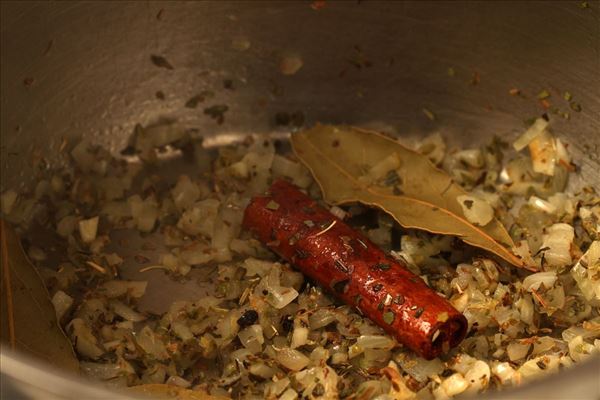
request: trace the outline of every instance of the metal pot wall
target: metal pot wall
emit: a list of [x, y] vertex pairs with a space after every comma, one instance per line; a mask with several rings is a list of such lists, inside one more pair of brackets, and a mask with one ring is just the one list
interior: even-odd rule
[[[317, 121], [376, 126], [401, 135], [421, 135], [440, 129], [458, 143], [474, 144], [498, 135], [510, 141], [523, 129], [523, 121], [544, 112], [536, 95], [543, 90], [550, 91], [552, 106], [571, 113], [568, 120], [550, 113], [554, 131], [568, 142], [577, 164], [581, 167], [581, 182], [600, 187], [600, 11], [598, 2], [398, 2], [358, 1], [316, 3], [290, 2], [1, 2], [1, 189], [28, 184], [31, 169], [28, 154], [40, 148], [51, 163], [62, 142], [85, 136], [116, 151], [123, 147], [136, 122], [145, 125], [163, 118], [175, 118], [195, 128], [218, 143], [248, 132], [281, 131], [274, 123], [277, 112], [301, 113], [307, 126]], [[513, 392], [497, 395], [503, 398], [599, 398], [600, 363], [598, 358], [567, 372]], [[43, 372], [44, 366], [16, 354], [2, 353], [2, 374], [21, 390], [64, 396], [108, 397], [106, 392], [85, 392], [87, 385], [60, 385], [63, 375]], [[229, 105], [224, 124], [218, 125], [198, 109], [185, 108], [186, 99], [205, 89], [215, 91], [215, 103]], [[302, 66], [295, 74], [282, 75], [281, 60], [290, 56], [302, 60]], [[582, 108], [576, 112], [561, 96], [567, 90]], [[151, 55], [164, 57], [172, 68], [159, 61], [151, 62]], [[518, 89], [526, 98], [509, 95], [509, 89]], [[435, 120], [428, 119], [422, 109], [433, 111]], [[224, 79], [232, 82], [233, 90], [224, 87]], [[156, 98], [158, 90], [165, 94], [163, 100]]]

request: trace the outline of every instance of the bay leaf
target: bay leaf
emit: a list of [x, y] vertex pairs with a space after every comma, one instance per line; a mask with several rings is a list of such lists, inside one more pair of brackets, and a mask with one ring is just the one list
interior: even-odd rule
[[[294, 152], [310, 170], [321, 188], [325, 200], [333, 205], [357, 202], [378, 208], [391, 215], [402, 227], [420, 229], [433, 233], [457, 236], [468, 244], [487, 250], [516, 266], [528, 268], [510, 249], [515, 245], [504, 227], [496, 218], [484, 226], [475, 225], [467, 220], [456, 197], [467, 194], [448, 174], [434, 166], [425, 156], [405, 147], [395, 140], [380, 133], [349, 126], [318, 125], [310, 129], [292, 134], [291, 140]], [[381, 164], [389, 165], [396, 176], [385, 180], [393, 183], [389, 186], [379, 181], [369, 181], [369, 174]]]
[[146, 398], [154, 398], [176, 400], [224, 400], [229, 399], [228, 397], [213, 395], [201, 390], [192, 390], [165, 384], [144, 384], [127, 388], [126, 392], [136, 395], [142, 395]]
[[62, 330], [56, 318], [55, 311], [47, 291], [37, 271], [28, 259], [15, 232], [4, 221], [0, 220], [1, 265], [0, 284], [0, 300], [1, 321], [0, 338], [3, 345], [43, 360], [61, 369], [75, 372], [79, 372], [79, 364], [70, 342]]

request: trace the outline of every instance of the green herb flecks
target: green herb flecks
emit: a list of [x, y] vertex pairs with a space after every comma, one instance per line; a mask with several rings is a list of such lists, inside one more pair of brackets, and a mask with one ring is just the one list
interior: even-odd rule
[[164, 68], [169, 70], [173, 70], [174, 68], [173, 66], [165, 57], [157, 55], [151, 55], [150, 58], [152, 63], [156, 66], [160, 68]]
[[427, 118], [432, 121], [434, 121], [436, 118], [434, 113], [428, 109], [426, 108], [422, 108], [422, 111]]
[[394, 312], [390, 311], [388, 311], [383, 313], [383, 320], [386, 324], [390, 325], [394, 322], [395, 318], [395, 316]]
[[386, 271], [390, 269], [391, 268], [390, 264], [386, 263], [379, 263], [375, 265], [375, 269], [378, 269], [382, 271]]
[[538, 92], [537, 98], [541, 100], [549, 98], [551, 96], [549, 92], [546, 90], [542, 90], [539, 94]]
[[265, 207], [267, 209], [272, 210], [274, 211], [279, 209], [280, 205], [276, 202], [274, 200], [270, 200]]
[[204, 114], [209, 115], [212, 119], [216, 120], [218, 124], [222, 124], [224, 121], [224, 116], [225, 112], [227, 112], [229, 108], [227, 105], [214, 105], [212, 106], [204, 109]]
[[199, 103], [203, 102], [207, 99], [213, 97], [214, 97], [214, 92], [210, 91], [204, 91], [192, 97], [185, 103], [185, 107], [190, 108], [195, 108], [197, 107]]

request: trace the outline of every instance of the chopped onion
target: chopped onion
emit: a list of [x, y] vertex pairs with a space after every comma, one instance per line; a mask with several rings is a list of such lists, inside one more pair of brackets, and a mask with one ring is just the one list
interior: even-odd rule
[[548, 201], [543, 200], [536, 196], [531, 196], [528, 201], [529, 204], [545, 212], [552, 214], [556, 212], [558, 208]]
[[188, 388], [191, 387], [191, 382], [182, 378], [183, 377], [175, 376], [170, 376], [167, 380], [165, 384], [184, 388]]
[[182, 340], [186, 341], [190, 340], [194, 338], [194, 335], [191, 330], [187, 323], [180, 321], [176, 321], [171, 324], [171, 329], [173, 333]]
[[261, 277], [266, 276], [273, 267], [274, 263], [269, 261], [254, 259], [256, 258], [249, 257], [244, 260], [243, 266], [246, 270], [246, 276], [250, 277], [257, 276]]
[[513, 143], [513, 146], [516, 151], [520, 151], [528, 145], [531, 141], [544, 132], [548, 125], [548, 121], [543, 118], [537, 118], [531, 126]]
[[345, 218], [347, 213], [344, 210], [337, 206], [334, 206], [329, 209], [329, 212], [338, 218], [342, 220]]
[[193, 182], [191, 180], [187, 175], [183, 175], [179, 177], [176, 185], [171, 191], [171, 195], [173, 199], [175, 205], [179, 210], [183, 210], [187, 209], [193, 205], [200, 197], [201, 193], [200, 187]]
[[145, 326], [135, 337], [136, 342], [146, 353], [160, 360], [165, 360], [169, 358], [165, 345], [157, 334], [153, 332], [149, 326]]
[[284, 347], [276, 351], [276, 361], [286, 368], [293, 371], [299, 371], [305, 368], [309, 364], [310, 360], [302, 353], [297, 350], [289, 348]]
[[557, 275], [555, 271], [548, 271], [546, 272], [541, 272], [532, 274], [526, 277], [523, 281], [523, 289], [527, 291], [531, 292], [535, 290], [539, 290], [540, 286], [543, 284], [545, 288], [552, 288], [557, 280]]
[[207, 199], [196, 203], [189, 209], [183, 213], [177, 224], [177, 227], [189, 235], [196, 235], [201, 234], [209, 238], [213, 235], [215, 221], [220, 203], [217, 199]]
[[127, 321], [138, 322], [145, 320], [146, 318], [145, 316], [133, 310], [132, 308], [117, 300], [111, 300], [110, 305], [114, 313], [118, 315]]
[[600, 241], [596, 240], [591, 244], [586, 252], [572, 269], [571, 274], [585, 298], [589, 303], [595, 306], [600, 306]]
[[281, 309], [287, 305], [291, 302], [297, 297], [298, 297], [298, 293], [295, 289], [286, 287], [278, 286], [272, 286], [267, 289], [268, 293], [266, 297], [266, 300], [269, 304], [278, 309]]
[[379, 349], [390, 350], [397, 344], [390, 336], [374, 335], [362, 335], [357, 338], [356, 344], [360, 346], [364, 349]]
[[533, 139], [528, 145], [532, 162], [532, 167], [535, 172], [550, 176], [554, 175], [557, 160], [555, 142], [554, 137], [546, 131], [545, 131]]
[[120, 375], [124, 372], [121, 367], [120, 363], [101, 363], [81, 361], [79, 365], [82, 373], [87, 376], [96, 379], [104, 380], [108, 380], [116, 377]]
[[485, 389], [488, 385], [490, 380], [491, 374], [490, 368], [486, 362], [479, 360], [477, 360], [467, 372], [464, 376], [469, 383], [469, 387], [466, 393], [474, 394], [478, 393]]
[[289, 388], [277, 399], [280, 400], [294, 400], [298, 398], [298, 395], [296, 391], [291, 388]]
[[248, 327], [238, 333], [238, 337], [243, 346], [254, 353], [258, 353], [262, 350], [262, 346], [265, 341], [263, 334], [263, 330], [261, 325], [256, 324]]
[[498, 378], [502, 384], [506, 384], [512, 381], [514, 376], [516, 372], [508, 362], [503, 362], [495, 365], [492, 369], [494, 376]]
[[79, 230], [81, 238], [84, 243], [91, 243], [96, 238], [99, 219], [97, 216], [92, 218], [84, 220], [79, 221]]
[[312, 313], [309, 317], [309, 322], [311, 330], [319, 329], [335, 321], [336, 319], [335, 311], [330, 308], [321, 308]]
[[469, 384], [465, 378], [459, 373], [455, 373], [444, 380], [441, 385], [446, 395], [451, 397], [459, 394], [463, 392], [468, 388]]
[[257, 376], [264, 379], [269, 379], [271, 378], [275, 375], [276, 371], [275, 369], [271, 367], [264, 363], [255, 363], [251, 364], [248, 370], [251, 375]]
[[544, 252], [544, 258], [548, 265], [552, 267], [564, 267], [572, 262], [570, 250], [574, 237], [574, 229], [571, 225], [564, 223], [559, 223], [551, 226], [547, 229], [547, 234], [544, 235], [543, 239], [542, 248], [548, 248]]
[[143, 201], [139, 195], [134, 195], [129, 197], [127, 201], [129, 205], [131, 214], [135, 222], [137, 229], [143, 232], [148, 232], [152, 231], [158, 217], [158, 206], [156, 201], [151, 195]]
[[92, 359], [97, 359], [104, 354], [104, 350], [102, 349], [100, 344], [98, 344], [97, 339], [92, 332], [91, 328], [85, 323], [83, 319], [75, 318], [69, 323], [68, 328], [72, 331], [72, 335], [74, 338], [75, 348], [79, 354]]
[[272, 382], [268, 382], [265, 386], [264, 393], [264, 398], [272, 398], [280, 395], [290, 384], [290, 379], [286, 377], [276, 380]]
[[507, 353], [510, 360], [514, 362], [523, 359], [527, 354], [532, 345], [528, 343], [512, 342], [507, 347]]
[[465, 218], [471, 222], [478, 225], [483, 226], [487, 225], [494, 217], [494, 210], [486, 201], [477, 197], [466, 195], [461, 195], [456, 197], [458, 202], [461, 205]]
[[477, 149], [469, 149], [465, 150], [459, 151], [453, 155], [458, 160], [470, 167], [477, 168], [481, 168], [484, 166], [484, 162], [481, 150]]
[[532, 356], [536, 356], [549, 351], [555, 346], [556, 340], [548, 336], [541, 336], [536, 339], [533, 346]]
[[402, 369], [419, 382], [427, 382], [430, 376], [440, 375], [445, 369], [444, 363], [438, 358], [428, 360], [414, 355], [400, 354], [396, 359], [396, 360]]
[[147, 281], [137, 281], [115, 280], [111, 280], [103, 283], [101, 287], [102, 294], [109, 298], [114, 298], [119, 297], [126, 294], [134, 298], [139, 298], [143, 296], [146, 290], [147, 286]]
[[72, 306], [74, 301], [72, 297], [71, 297], [61, 290], [58, 290], [54, 295], [51, 300], [55, 310], [57, 319], [59, 322], [66, 313]]
[[300, 347], [304, 345], [308, 342], [308, 338], [309, 332], [308, 328], [299, 324], [295, 324], [292, 336], [290, 347], [293, 349]]

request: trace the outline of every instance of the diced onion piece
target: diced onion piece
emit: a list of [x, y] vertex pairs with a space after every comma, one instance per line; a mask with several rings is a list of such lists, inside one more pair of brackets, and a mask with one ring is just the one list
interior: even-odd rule
[[459, 373], [455, 373], [444, 380], [441, 385], [446, 395], [451, 397], [459, 394], [463, 392], [468, 388], [469, 384], [467, 380]]
[[362, 335], [357, 338], [356, 344], [360, 346], [364, 349], [379, 349], [390, 350], [395, 346], [396, 342], [392, 338], [388, 336], [378, 335]]
[[161, 360], [165, 360], [169, 358], [169, 355], [166, 349], [165, 345], [159, 336], [155, 333], [152, 330], [149, 326], [145, 326], [135, 337], [137, 343], [147, 354], [152, 356], [157, 359]]
[[546, 129], [548, 125], [548, 121], [543, 118], [537, 118], [531, 126], [512, 144], [516, 151], [520, 151], [524, 148], [534, 139], [539, 135]]
[[569, 354], [572, 359], [576, 362], [580, 362], [588, 358], [591, 354], [595, 352], [595, 348], [592, 344], [585, 342], [582, 336], [577, 336], [568, 342]]
[[104, 282], [101, 287], [102, 294], [109, 298], [114, 298], [119, 297], [126, 294], [134, 298], [139, 298], [143, 296], [146, 290], [147, 285], [147, 281], [137, 281], [115, 280], [109, 280], [111, 281]]
[[263, 330], [260, 324], [256, 324], [248, 327], [238, 333], [238, 337], [243, 346], [249, 350], [254, 353], [258, 353], [262, 351], [262, 346], [265, 341], [263, 334]]
[[482, 226], [487, 225], [494, 217], [494, 211], [490, 204], [480, 198], [468, 195], [462, 195], [457, 197], [457, 202], [461, 205], [465, 218], [470, 222]]
[[545, 131], [533, 139], [528, 145], [532, 162], [532, 167], [535, 172], [550, 176], [554, 175], [555, 168], [557, 161], [555, 142], [554, 137], [546, 131]]
[[264, 391], [264, 398], [273, 398], [280, 395], [290, 384], [290, 379], [286, 377], [281, 379], [266, 383]]
[[557, 275], [555, 271], [547, 271], [545, 272], [540, 272], [532, 274], [526, 277], [523, 281], [523, 289], [530, 292], [539, 290], [540, 286], [543, 284], [546, 289], [553, 287], [557, 279]]
[[336, 316], [334, 310], [330, 308], [320, 308], [313, 313], [309, 316], [309, 320], [310, 328], [314, 330], [321, 328], [327, 325], [336, 320]]
[[542, 248], [548, 248], [544, 252], [544, 258], [548, 266], [553, 267], [564, 267], [572, 262], [570, 251], [571, 245], [574, 239], [574, 229], [571, 225], [563, 223], [559, 223], [551, 226], [547, 229], [547, 234], [544, 235], [543, 239]]
[[201, 234], [207, 237], [212, 237], [215, 221], [220, 203], [217, 199], [207, 199], [196, 203], [190, 208], [182, 214], [177, 224], [177, 227], [189, 235], [196, 235]]
[[194, 335], [187, 323], [182, 321], [176, 321], [171, 324], [171, 329], [173, 333], [178, 336], [181, 340], [186, 341], [190, 340], [194, 338]]
[[269, 287], [267, 297], [266, 295], [266, 300], [269, 304], [278, 309], [281, 309], [293, 301], [298, 296], [298, 292], [293, 288], [284, 287], [280, 286], [273, 286]]
[[97, 216], [92, 218], [84, 220], [79, 221], [79, 230], [82, 241], [86, 243], [92, 243], [96, 237], [99, 219]]
[[258, 276], [262, 277], [266, 276], [273, 267], [274, 263], [269, 261], [261, 260], [250, 257], [244, 261], [243, 268], [247, 269], [246, 270], [246, 277]]
[[344, 210], [337, 206], [334, 206], [330, 208], [329, 212], [338, 218], [342, 220], [345, 218], [347, 213]]
[[250, 374], [260, 377], [264, 379], [269, 379], [275, 375], [276, 371], [275, 369], [271, 367], [264, 363], [258, 362], [259, 363], [254, 362], [256, 363], [251, 364], [248, 370]]
[[513, 342], [507, 346], [507, 353], [510, 361], [517, 361], [523, 359], [527, 354], [532, 344], [527, 343]]
[[430, 376], [436, 375], [440, 375], [445, 369], [444, 363], [438, 358], [431, 360], [427, 360], [412, 354], [410, 355], [402, 354], [396, 358], [396, 360], [403, 370], [419, 382], [427, 382]]
[[502, 384], [506, 384], [512, 381], [514, 376], [516, 372], [508, 362], [503, 362], [495, 365], [492, 369], [493, 374], [499, 379]]
[[188, 381], [181, 377], [177, 376], [170, 376], [167, 380], [165, 384], [168, 385], [180, 387], [184, 388], [188, 388], [191, 387], [191, 382]]
[[79, 354], [92, 359], [97, 359], [104, 354], [104, 351], [97, 342], [97, 339], [92, 332], [91, 328], [85, 323], [83, 319], [77, 318], [71, 321], [68, 326], [72, 331], [73, 341], [75, 344], [75, 348]]
[[543, 336], [537, 338], [533, 345], [533, 349], [532, 354], [534, 356], [544, 353], [550, 350], [555, 346], [556, 342], [556, 340], [548, 336]]
[[289, 388], [280, 396], [278, 400], [294, 400], [298, 398], [298, 394], [297, 393], [294, 389], [290, 388]]
[[146, 319], [144, 315], [139, 313], [135, 311], [130, 307], [122, 302], [117, 300], [111, 300], [110, 305], [114, 313], [118, 315], [124, 319], [128, 321], [136, 322], [140, 322]]
[[51, 300], [55, 310], [57, 319], [59, 322], [65, 314], [72, 306], [74, 301], [72, 297], [71, 297], [61, 290], [58, 290], [54, 295]]
[[534, 358], [525, 362], [517, 371], [522, 379], [527, 380], [532, 378], [545, 376], [553, 372], [557, 371], [559, 366], [559, 362], [558, 357], [553, 355], [543, 356]]
[[481, 150], [477, 149], [466, 149], [468, 150], [463, 150], [456, 153], [454, 155], [455, 158], [470, 167], [477, 168], [481, 168], [484, 166], [484, 162]]
[[473, 394], [478, 393], [485, 389], [488, 385], [490, 380], [491, 374], [490, 368], [486, 362], [479, 360], [478, 359], [466, 373], [464, 377], [468, 381], [469, 385], [467, 392]]
[[557, 160], [561, 161], [567, 164], [571, 163], [571, 158], [569, 154], [565, 145], [559, 138], [556, 138], [555, 142], [556, 148], [556, 154]]
[[136, 228], [142, 232], [148, 232], [152, 231], [158, 217], [158, 206], [156, 200], [151, 196], [144, 200], [143, 201], [139, 195], [132, 195], [127, 201], [129, 205], [131, 214], [136, 224]]
[[199, 242], [195, 242], [185, 247], [181, 248], [178, 258], [171, 254], [166, 254], [161, 257], [161, 264], [162, 264], [171, 270], [177, 272], [181, 272], [181, 268], [187, 265], [201, 265], [213, 260], [213, 255], [209, 248], [206, 244]]
[[600, 241], [597, 240], [592, 243], [586, 252], [572, 269], [571, 274], [585, 298], [592, 306], [600, 306]]
[[310, 362], [309, 358], [299, 351], [294, 349], [284, 347], [276, 351], [276, 358], [277, 362], [286, 368], [293, 371], [299, 371], [305, 368]]
[[529, 198], [528, 203], [533, 206], [541, 210], [550, 214], [554, 214], [557, 210], [556, 206], [555, 206], [551, 203], [540, 198], [534, 195]]
[[308, 338], [309, 332], [308, 328], [304, 326], [295, 326], [293, 331], [292, 336], [290, 347], [293, 349], [300, 347], [304, 345], [308, 342]]
[[57, 227], [57, 233], [61, 236], [65, 238], [71, 235], [75, 229], [77, 225], [77, 217], [70, 215], [64, 217], [58, 222]]

